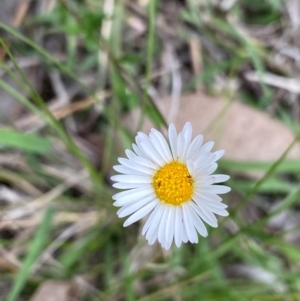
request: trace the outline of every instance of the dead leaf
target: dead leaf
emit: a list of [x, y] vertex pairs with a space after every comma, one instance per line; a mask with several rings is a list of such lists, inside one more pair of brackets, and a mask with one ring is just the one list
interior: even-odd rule
[[14, 17], [12, 21], [12, 25], [13, 27], [17, 27], [20, 26], [20, 25], [24, 19], [28, 11], [30, 5], [30, 1], [24, 1], [20, 3], [14, 15]]
[[75, 288], [73, 284], [70, 282], [56, 281], [50, 280], [44, 282], [40, 285], [35, 293], [31, 298], [30, 301], [73, 301], [80, 300], [76, 297], [77, 293]]
[[[206, 141], [213, 140], [216, 142], [216, 148], [226, 150], [225, 158], [244, 161], [270, 161], [277, 160], [291, 143], [294, 139], [294, 135], [288, 128], [278, 121], [272, 118], [265, 113], [257, 110], [237, 101], [229, 102], [221, 98], [208, 96], [202, 92], [195, 94], [182, 96], [180, 102], [178, 114], [174, 122], [179, 132], [188, 120], [193, 124], [193, 136], [203, 133]], [[124, 117], [124, 122], [131, 131], [136, 130], [141, 110], [137, 109]], [[161, 99], [157, 104], [166, 120], [172, 105], [170, 98]], [[290, 152], [288, 156], [289, 159], [300, 159], [300, 144], [298, 143]], [[142, 130], [148, 134], [153, 125], [146, 117]]]

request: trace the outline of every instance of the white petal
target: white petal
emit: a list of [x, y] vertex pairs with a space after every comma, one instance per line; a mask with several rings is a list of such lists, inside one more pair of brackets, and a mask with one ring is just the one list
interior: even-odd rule
[[132, 147], [135, 152], [139, 158], [143, 158], [148, 160], [150, 159], [141, 148], [139, 143], [139, 145], [132, 144]]
[[147, 239], [149, 244], [152, 245], [158, 238], [158, 232], [161, 221], [161, 217], [165, 209], [165, 206], [159, 206], [160, 208], [158, 209], [160, 209], [157, 213], [157, 218], [154, 220], [157, 222], [153, 222], [149, 228], [148, 233], [147, 231], [146, 239]]
[[194, 164], [196, 168], [197, 169], [201, 168], [206, 165], [206, 163], [208, 160], [211, 154], [210, 152], [203, 152], [199, 154], [194, 162]]
[[113, 204], [115, 207], [121, 207], [126, 206], [133, 203], [145, 198], [146, 197], [153, 196], [154, 198], [154, 194], [150, 193], [152, 194], [145, 195], [147, 196], [143, 196], [132, 198], [124, 198], [116, 200]]
[[153, 145], [148, 142], [145, 142], [145, 141], [141, 143], [141, 146], [143, 150], [151, 159], [154, 162], [158, 165], [161, 166], [165, 165], [165, 162], [161, 156], [158, 152], [153, 146]]
[[226, 152], [223, 150], [219, 150], [213, 153], [215, 156], [215, 161], [219, 160], [224, 154]]
[[172, 244], [172, 240], [168, 241], [165, 241], [165, 244], [161, 246], [167, 250], [169, 250]]
[[[193, 228], [195, 227], [200, 234], [201, 236], [206, 237], [208, 235], [207, 230], [205, 226], [198, 215], [196, 213], [190, 205], [190, 202], [187, 206], [189, 211], [189, 215], [192, 223], [193, 223]], [[197, 237], [197, 243], [198, 241], [198, 235]]]
[[131, 162], [134, 162], [146, 167], [156, 170], [157, 170], [159, 166], [153, 162], [151, 160], [140, 157], [138, 157], [134, 158]]
[[148, 140], [149, 139], [148, 135], [140, 131], [138, 132], [138, 136], [142, 138], [143, 139]]
[[[145, 191], [145, 188], [143, 187], [141, 188], [133, 189], [126, 191], [119, 192], [112, 196], [112, 199], [115, 200], [125, 197], [130, 196], [134, 198], [136, 196], [144, 195]], [[152, 187], [149, 187], [149, 192], [154, 194], [154, 191]]]
[[160, 141], [157, 137], [152, 131], [149, 135], [150, 139], [150, 140], [152, 144], [160, 155], [163, 160], [164, 160], [164, 164], [168, 162], [169, 161], [166, 155], [163, 147], [160, 142]]
[[231, 177], [227, 175], [223, 175], [219, 174], [221, 175], [212, 175], [204, 177], [197, 183], [200, 187], [204, 185], [210, 185], [215, 183], [219, 183], [227, 181], [227, 180]]
[[227, 216], [228, 214], [228, 212], [223, 208], [227, 208], [227, 205], [223, 204], [224, 203], [208, 202], [207, 200], [203, 199], [201, 197], [199, 198], [195, 198], [194, 200], [197, 205], [202, 208], [206, 210], [210, 210], [210, 211], [222, 216]]
[[136, 144], [132, 144], [132, 147], [137, 156], [141, 157], [148, 158], [144, 153]]
[[213, 164], [215, 162], [214, 158], [215, 160], [215, 155], [209, 152], [204, 152], [206, 153], [202, 153], [202, 155], [198, 158], [201, 158], [202, 159], [197, 162], [197, 166], [199, 169], [203, 169], [205, 168], [209, 165]]
[[195, 173], [195, 168], [193, 163], [192, 160], [188, 160], [186, 163], [186, 164], [188, 168], [189, 174], [193, 177], [195, 176], [196, 172]]
[[224, 194], [229, 192], [230, 190], [231, 192], [231, 188], [227, 186], [223, 185], [208, 185], [210, 186], [203, 187], [202, 190], [203, 191], [211, 192], [217, 194]]
[[137, 157], [137, 155], [132, 151], [128, 149], [126, 149], [125, 152], [129, 160], [130, 159], [131, 160]]
[[204, 163], [203, 161], [203, 167], [209, 165], [207, 164], [211, 164], [215, 162], [216, 162], [216, 158], [215, 160], [216, 155], [212, 153], [207, 153], [209, 154], [205, 161]]
[[112, 186], [118, 189], [130, 189], [142, 187], [147, 187], [150, 185], [148, 184], [142, 183], [144, 184], [138, 183], [114, 183]]
[[153, 174], [153, 170], [149, 169], [148, 168], [146, 172], [143, 172], [135, 170], [123, 165], [117, 165], [113, 166], [113, 169], [120, 173], [130, 175], [144, 175], [148, 174], [151, 175]]
[[188, 150], [187, 157], [187, 159], [193, 159], [195, 155], [199, 149], [202, 143], [203, 139], [203, 135], [198, 135], [192, 142]]
[[200, 217], [201, 219], [211, 226], [215, 228], [218, 226], [218, 223], [216, 218], [213, 213], [209, 210], [205, 210], [206, 208], [205, 206], [205, 208], [201, 206], [201, 207], [197, 205], [193, 202], [190, 203], [191, 206], [194, 210]]
[[158, 206], [160, 205], [156, 206], [154, 210], [152, 211], [143, 227], [142, 231], [142, 235], [145, 235], [147, 231], [152, 223], [158, 211], [159, 209], [160, 211], [160, 206]]
[[170, 149], [170, 148], [166, 140], [162, 134], [158, 131], [154, 129], [152, 129], [152, 132], [153, 134], [159, 142], [161, 146], [162, 150], [164, 154], [164, 159], [168, 162], [172, 161], [173, 159]]
[[140, 140], [142, 142], [150, 142], [150, 140], [148, 136], [144, 133], [142, 132], [138, 132], [137, 135], [138, 140]]
[[182, 132], [180, 133], [179, 133], [177, 141], [177, 155], [180, 162], [183, 162], [183, 154], [184, 150], [185, 138]]
[[212, 141], [210, 141], [206, 143], [202, 146], [200, 150], [202, 151], [200, 152], [208, 152], [213, 148], [214, 144], [214, 142]]
[[182, 155], [182, 161], [184, 161], [186, 160], [188, 151], [191, 143], [192, 133], [192, 127], [190, 122], [187, 122], [184, 127], [182, 132], [184, 136], [184, 145]]
[[114, 204], [114, 206], [123, 206], [129, 203], [133, 202], [138, 199], [146, 197], [150, 195], [155, 195], [152, 187], [149, 184], [149, 187], [143, 187], [132, 189], [115, 194], [113, 197], [116, 201]]
[[174, 160], [177, 160], [177, 137], [178, 139], [176, 129], [174, 125], [175, 124], [170, 124], [168, 129], [168, 133], [170, 145]]
[[173, 240], [175, 224], [175, 218], [176, 210], [175, 208], [179, 206], [170, 206], [168, 217], [166, 225], [166, 229], [165, 233], [166, 235], [165, 239], [166, 239], [168, 246], [170, 242], [170, 246], [171, 245]]
[[144, 167], [151, 168], [155, 170], [159, 167], [156, 164], [149, 160], [144, 158], [138, 157], [137, 156], [134, 160], [130, 160], [123, 158], [118, 158], [118, 161], [123, 165], [127, 167], [135, 169], [140, 171], [141, 169], [142, 171], [141, 166]]
[[230, 179], [230, 176], [229, 175], [217, 174], [219, 175], [214, 175], [212, 176], [214, 181], [214, 183], [219, 183], [224, 182]]
[[[182, 241], [185, 243], [187, 243], [189, 239], [188, 238], [188, 237], [185, 224], [184, 225], [183, 210], [181, 211], [182, 217], [182, 226], [181, 224], [182, 228]], [[182, 207], [181, 208], [182, 210]]]
[[141, 219], [146, 215], [158, 204], [156, 199], [154, 199], [154, 200], [143, 207], [137, 211], [127, 219], [123, 225], [125, 227], [126, 227], [137, 221]]
[[183, 225], [182, 216], [182, 211], [181, 206], [176, 206], [175, 209], [176, 207], [175, 225], [175, 243], [177, 247], [181, 247], [180, 246], [182, 242], [182, 229]]
[[214, 211], [213, 212], [221, 216], [228, 216], [229, 214], [227, 210], [223, 209], [214, 209]]
[[166, 226], [169, 212], [170, 208], [171, 207], [167, 205], [161, 218], [160, 227], [159, 225], [158, 234], [158, 241], [163, 244], [165, 242], [166, 232]]
[[221, 202], [222, 200], [223, 199], [219, 196], [213, 193], [209, 192], [204, 192], [200, 190], [196, 190], [197, 193], [203, 198], [210, 202]]
[[145, 140], [145, 139], [138, 135], [137, 134], [135, 140], [138, 147], [140, 151], [140, 152], [144, 155], [140, 157], [143, 157], [149, 160], [150, 159], [151, 159], [143, 150], [141, 147], [141, 143], [144, 141], [148, 141], [148, 139]]
[[148, 241], [149, 245], [153, 245], [155, 241], [156, 241], [158, 236], [158, 232], [159, 224], [154, 224], [156, 225], [152, 225], [154, 226], [154, 230], [152, 231], [150, 236], [149, 237]]
[[195, 228], [191, 219], [191, 215], [189, 211], [190, 211], [188, 206], [186, 202], [185, 204], [182, 205], [183, 216], [184, 224], [189, 241], [193, 243], [197, 243], [198, 241], [198, 237]]
[[201, 201], [201, 204], [205, 204], [207, 207], [212, 208], [219, 208], [224, 209], [228, 207], [227, 205], [221, 202], [215, 203], [217, 202], [210, 202], [204, 199], [199, 200]]
[[[131, 168], [135, 170], [149, 174], [154, 174], [154, 169], [150, 169], [150, 167], [149, 166], [145, 166], [132, 160], [130, 160], [123, 158], [119, 158], [118, 161], [123, 165], [129, 168]], [[143, 158], [140, 158], [139, 156], [139, 160]], [[142, 160], [146, 160], [148, 159], [144, 159]]]
[[[201, 205], [204, 209], [206, 207], [207, 210], [211, 210], [212, 212], [221, 216], [227, 216], [229, 215], [228, 211], [223, 208], [227, 208], [226, 204], [225, 207], [219, 207], [214, 204], [216, 203], [210, 203], [210, 204], [202, 202]], [[225, 204], [219, 203], [220, 204], [224, 205]]]
[[186, 122], [186, 123], [183, 128], [182, 132], [187, 139], [185, 140], [190, 143], [191, 142], [192, 134], [192, 126], [190, 122]]
[[121, 218], [129, 215], [136, 211], [145, 205], [153, 201], [155, 197], [151, 195], [152, 196], [150, 196], [146, 198], [141, 199], [138, 201], [130, 204], [119, 209], [117, 213], [118, 217], [120, 217]]
[[151, 184], [153, 181], [152, 177], [148, 176], [144, 176], [130, 175], [114, 175], [116, 176], [112, 176], [111, 179], [112, 180], [116, 182], [129, 183], [146, 183]]
[[146, 239], [149, 240], [153, 233], [156, 233], [154, 232], [158, 231], [158, 226], [160, 225], [161, 219], [162, 216], [165, 210], [166, 206], [160, 203], [157, 207], [159, 208], [154, 217], [153, 216], [153, 221], [149, 227], [149, 228], [146, 235]]
[[205, 167], [204, 168], [199, 170], [199, 173], [198, 171], [197, 169], [197, 174], [201, 174], [203, 176], [212, 174], [217, 168], [218, 166], [218, 164], [214, 163], [212, 164], [210, 164]]

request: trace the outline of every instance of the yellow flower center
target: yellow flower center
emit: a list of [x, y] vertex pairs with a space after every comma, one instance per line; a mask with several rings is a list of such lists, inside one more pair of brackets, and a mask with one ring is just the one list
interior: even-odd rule
[[193, 185], [194, 181], [188, 170], [187, 165], [183, 164], [176, 161], [172, 161], [174, 162], [168, 163], [159, 169], [154, 175], [152, 184], [154, 188], [156, 194], [159, 199], [164, 203], [172, 205], [180, 205], [190, 200], [192, 196], [194, 189]]

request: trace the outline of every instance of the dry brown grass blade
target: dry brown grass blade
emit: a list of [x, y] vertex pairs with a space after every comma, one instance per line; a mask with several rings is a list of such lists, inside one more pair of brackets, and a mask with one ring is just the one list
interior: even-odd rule
[[[191, 58], [193, 69], [195, 76], [200, 76], [200, 75], [203, 70], [202, 61], [202, 50], [200, 40], [197, 36], [193, 36], [190, 41], [189, 44], [191, 56]], [[201, 86], [202, 85], [198, 84], [197, 89], [198, 92], [201, 92]]]
[[58, 197], [64, 192], [68, 189], [76, 184], [85, 180], [89, 176], [85, 170], [69, 178], [64, 182], [54, 188], [36, 199], [23, 205], [18, 207], [18, 208], [6, 211], [0, 214], [1, 218], [6, 219], [4, 220], [18, 219], [22, 217], [37, 211], [46, 207], [52, 201]]
[[16, 27], [20, 26], [24, 19], [26, 15], [29, 8], [29, 6], [31, 2], [31, 0], [26, 0], [28, 1], [24, 1], [19, 4], [17, 9], [14, 15], [12, 22], [12, 26], [15, 27]]
[[15, 272], [21, 267], [21, 263], [16, 257], [14, 253], [5, 249], [5, 248], [0, 246], [0, 269], [6, 270], [11, 272]]
[[39, 287], [35, 293], [30, 299], [30, 301], [72, 301], [79, 300], [78, 297], [78, 292], [76, 287], [72, 282], [58, 281], [54, 281], [50, 280], [42, 283]]
[[28, 194], [34, 197], [37, 197], [41, 195], [42, 193], [40, 190], [29, 181], [23, 177], [23, 176], [9, 170], [6, 170], [4, 169], [0, 171], [0, 179], [5, 181], [20, 188], [20, 189], [24, 191]]
[[[86, 224], [84, 229], [94, 226], [99, 219], [100, 215], [95, 211], [85, 213], [67, 212], [60, 212], [56, 213], [53, 221], [53, 225], [58, 226], [69, 223], [75, 223], [81, 220], [85, 220]], [[9, 229], [16, 230], [20, 229], [33, 228], [39, 226], [42, 221], [43, 217], [43, 213], [38, 213], [28, 218], [23, 218], [16, 220], [0, 220], [0, 230], [5, 229]]]
[[[65, 106], [61, 106], [57, 107], [55, 100], [52, 105], [49, 106], [49, 108], [52, 113], [57, 119], [61, 119], [79, 111], [84, 110], [90, 107], [95, 104], [95, 98], [99, 101], [103, 101], [107, 97], [111, 95], [111, 92], [107, 91], [103, 91], [99, 93], [94, 97], [89, 97], [79, 101], [69, 104]], [[39, 126], [45, 123], [38, 116], [33, 114], [31, 114], [19, 120], [16, 123], [16, 127], [21, 130], [23, 130], [33, 126]]]

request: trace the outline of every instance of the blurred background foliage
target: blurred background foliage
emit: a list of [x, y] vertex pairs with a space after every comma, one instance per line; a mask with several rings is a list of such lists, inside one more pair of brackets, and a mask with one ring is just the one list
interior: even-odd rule
[[[86, 0], [2, 0], [0, 15], [0, 279], [0, 300], [54, 300], [175, 300], [222, 300], [253, 301], [300, 300], [299, 204], [300, 198], [300, 153], [295, 153], [288, 161], [289, 151], [299, 141], [300, 101], [300, 0], [294, 0]], [[220, 162], [220, 171], [231, 174], [229, 185], [234, 189], [223, 201], [229, 205], [230, 217], [221, 220], [218, 229], [209, 229], [209, 238], [201, 238], [198, 245], [188, 244], [165, 252], [159, 245], [148, 246], [140, 233], [140, 223], [124, 229], [112, 204], [111, 195], [116, 191], [111, 187], [110, 176], [117, 157], [124, 155], [123, 147], [130, 147], [137, 129], [142, 129], [145, 120], [150, 120], [158, 128], [164, 129], [170, 118], [159, 109], [161, 99], [170, 96], [177, 101], [180, 95], [191, 95], [200, 102], [208, 95], [214, 99], [224, 98], [230, 101], [224, 108], [225, 114], [233, 99], [244, 105], [235, 113], [247, 116], [247, 106], [256, 109], [273, 135], [258, 134], [264, 143], [255, 146], [263, 157], [234, 145], [235, 152]], [[274, 159], [277, 148], [264, 150], [275, 135], [281, 142], [282, 152]], [[196, 122], [195, 112], [182, 113], [177, 107], [177, 117]], [[123, 117], [138, 110], [142, 113], [132, 126]], [[236, 126], [236, 136], [243, 138], [248, 128]], [[234, 154], [246, 151], [243, 162]], [[281, 127], [275, 127], [268, 117], [273, 117]], [[208, 103], [206, 115], [213, 111]], [[286, 135], [293, 138], [288, 145]]]

